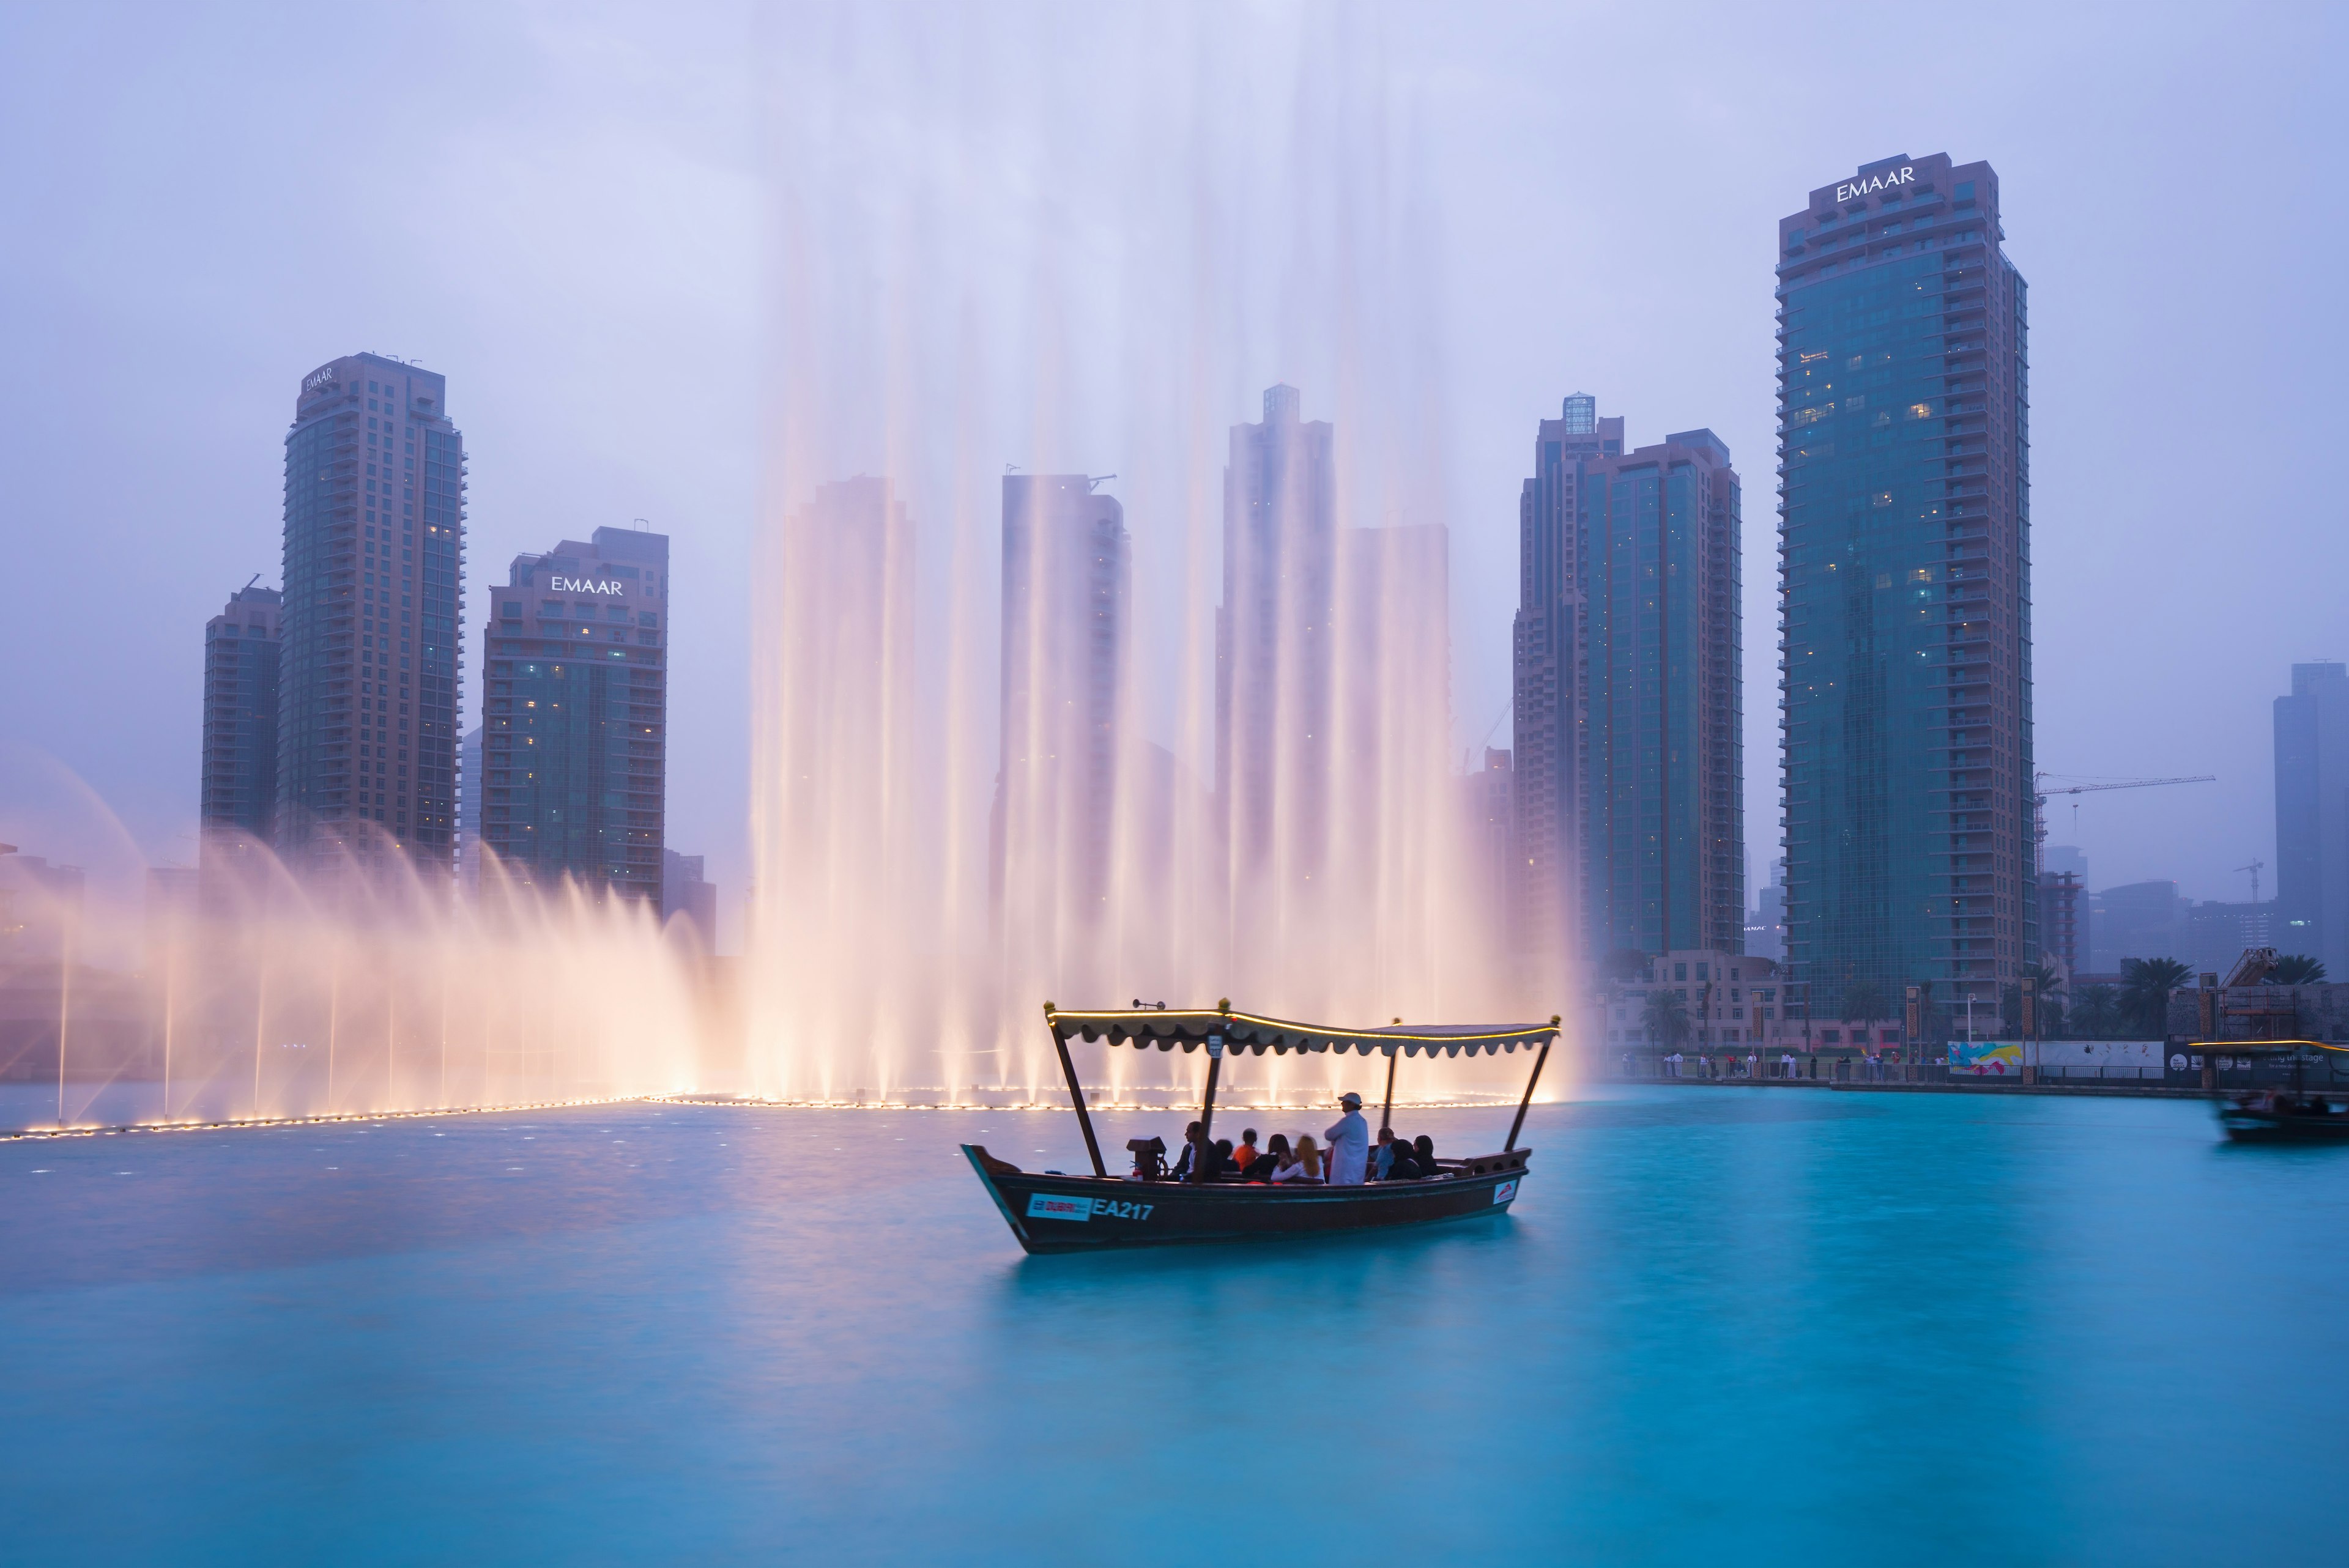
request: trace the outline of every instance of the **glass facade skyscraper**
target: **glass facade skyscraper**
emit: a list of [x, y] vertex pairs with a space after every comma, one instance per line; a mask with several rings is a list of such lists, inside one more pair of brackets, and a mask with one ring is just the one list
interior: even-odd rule
[[207, 623], [200, 808], [201, 853], [208, 858], [236, 846], [270, 842], [274, 812], [280, 692], [280, 591], [249, 584], [231, 595], [222, 613]]
[[1740, 485], [1724, 444], [1702, 428], [1669, 435], [1663, 443], [1586, 465], [1585, 627], [1588, 751], [1584, 866], [1588, 950], [1744, 952]]
[[506, 875], [523, 884], [551, 885], [566, 877], [598, 891], [661, 907], [665, 829], [666, 659], [668, 634], [668, 540], [664, 534], [599, 527], [587, 543], [565, 540], [546, 554], [516, 557], [507, 585], [493, 588], [486, 638], [487, 675], [481, 764], [481, 841], [502, 860]]
[[1621, 419], [1596, 418], [1595, 400], [1578, 393], [1537, 433], [1535, 472], [1520, 495], [1521, 604], [1516, 623], [1515, 690], [1520, 817], [1537, 977], [1558, 972], [1571, 952], [1591, 959], [1619, 950], [1743, 952], [1741, 487], [1725, 446], [1707, 429], [1672, 433], [1661, 444], [1624, 451]]
[[460, 593], [464, 562], [465, 457], [461, 436], [447, 417], [445, 377], [387, 357], [364, 353], [335, 360], [305, 377], [285, 444], [285, 576], [275, 843], [296, 870], [318, 869], [346, 854], [363, 861], [391, 847], [443, 872], [453, 863]]
[[1868, 985], [1895, 1011], [1906, 985], [1931, 985], [1930, 1000], [1996, 1002], [2023, 965], [2039, 960], [2033, 856], [2026, 288], [2002, 251], [1997, 177], [1989, 165], [1934, 157], [1885, 159], [1812, 192], [1804, 209], [1781, 220], [1778, 283], [1782, 738], [1788, 960], [1816, 1016], [1837, 1016], [1852, 986]]

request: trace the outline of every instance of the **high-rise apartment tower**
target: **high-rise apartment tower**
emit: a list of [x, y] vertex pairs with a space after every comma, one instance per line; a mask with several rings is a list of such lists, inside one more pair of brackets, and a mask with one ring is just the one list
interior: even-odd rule
[[363, 861], [394, 845], [425, 866], [445, 870], [453, 862], [460, 594], [464, 562], [465, 456], [461, 436], [447, 416], [445, 377], [389, 358], [365, 353], [332, 361], [305, 377], [285, 444], [285, 568], [275, 842], [296, 870], [316, 869], [347, 853]]
[[669, 541], [666, 535], [605, 526], [587, 542], [564, 541], [549, 552], [515, 557], [507, 585], [493, 587], [486, 639], [487, 671], [482, 745], [481, 840], [516, 882], [549, 886], [566, 877], [595, 890], [660, 908], [663, 875]]
[[1781, 220], [1778, 285], [1782, 725], [1789, 965], [1816, 1016], [1837, 1016], [1847, 988], [1867, 983], [1896, 1006], [1903, 985], [1930, 983], [1933, 999], [1991, 1002], [2039, 954], [2034, 899], [2026, 289], [2003, 252], [1996, 172], [1939, 156], [1884, 159], [1812, 192], [1805, 208]]
[[1542, 421], [1520, 503], [1521, 602], [1515, 630], [1514, 708], [1528, 944], [1536, 977], [1559, 975], [1576, 955], [1593, 960], [1612, 951], [1742, 951], [1744, 929], [1742, 751], [1740, 484], [1724, 445], [1707, 429], [1672, 433], [1661, 444], [1624, 451], [1622, 419], [1597, 418], [1595, 399], [1578, 393], [1566, 399], [1560, 419]]

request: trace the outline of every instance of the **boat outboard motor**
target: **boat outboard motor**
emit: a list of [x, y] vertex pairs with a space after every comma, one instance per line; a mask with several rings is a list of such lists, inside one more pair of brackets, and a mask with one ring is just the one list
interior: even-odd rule
[[1130, 1139], [1126, 1146], [1133, 1157], [1133, 1179], [1147, 1181], [1161, 1181], [1165, 1177], [1165, 1148], [1163, 1139], [1155, 1136], [1145, 1139]]

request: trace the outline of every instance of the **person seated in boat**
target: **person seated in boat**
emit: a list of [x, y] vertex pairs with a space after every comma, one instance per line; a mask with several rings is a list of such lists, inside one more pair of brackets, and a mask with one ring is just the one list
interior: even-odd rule
[[1324, 1180], [1321, 1154], [1310, 1134], [1299, 1136], [1288, 1163], [1274, 1171], [1271, 1179], [1275, 1183], [1301, 1182], [1319, 1184]]
[[1259, 1156], [1257, 1130], [1246, 1129], [1238, 1144], [1233, 1150], [1229, 1165], [1232, 1173], [1244, 1176]]
[[1185, 1129], [1183, 1150], [1170, 1173], [1171, 1179], [1179, 1182], [1195, 1181], [1196, 1171], [1206, 1153], [1205, 1130], [1203, 1122], [1193, 1120]]
[[1361, 1096], [1350, 1090], [1340, 1097], [1343, 1113], [1339, 1120], [1324, 1132], [1329, 1150], [1328, 1181], [1332, 1184], [1346, 1185], [1361, 1184], [1366, 1177], [1371, 1136], [1364, 1118], [1361, 1114]]
[[1391, 1127], [1382, 1126], [1378, 1132], [1376, 1142], [1371, 1152], [1371, 1179], [1374, 1181], [1386, 1181], [1397, 1143]]
[[1195, 1139], [1192, 1147], [1197, 1151], [1192, 1160], [1190, 1172], [1180, 1179], [1191, 1182], [1211, 1182], [1221, 1179], [1228, 1168], [1231, 1145], [1227, 1140], [1209, 1140], [1203, 1131]]
[[1275, 1132], [1270, 1138], [1264, 1150], [1242, 1173], [1250, 1181], [1264, 1182], [1275, 1180], [1277, 1171], [1293, 1161], [1289, 1142], [1285, 1134]]
[[1441, 1173], [1434, 1153], [1432, 1139], [1429, 1135], [1422, 1134], [1413, 1140], [1414, 1159], [1421, 1168], [1423, 1176], [1433, 1176]]
[[1388, 1171], [1382, 1181], [1418, 1181], [1429, 1173], [1419, 1162], [1414, 1146], [1408, 1140], [1398, 1137], [1392, 1142]]

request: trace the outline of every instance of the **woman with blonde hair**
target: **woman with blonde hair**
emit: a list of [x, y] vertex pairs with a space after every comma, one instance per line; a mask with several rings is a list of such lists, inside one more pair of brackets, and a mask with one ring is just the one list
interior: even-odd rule
[[1275, 1170], [1272, 1179], [1276, 1182], [1305, 1181], [1317, 1183], [1322, 1180], [1322, 1163], [1320, 1152], [1311, 1136], [1308, 1134], [1299, 1137], [1295, 1145], [1290, 1162]]

